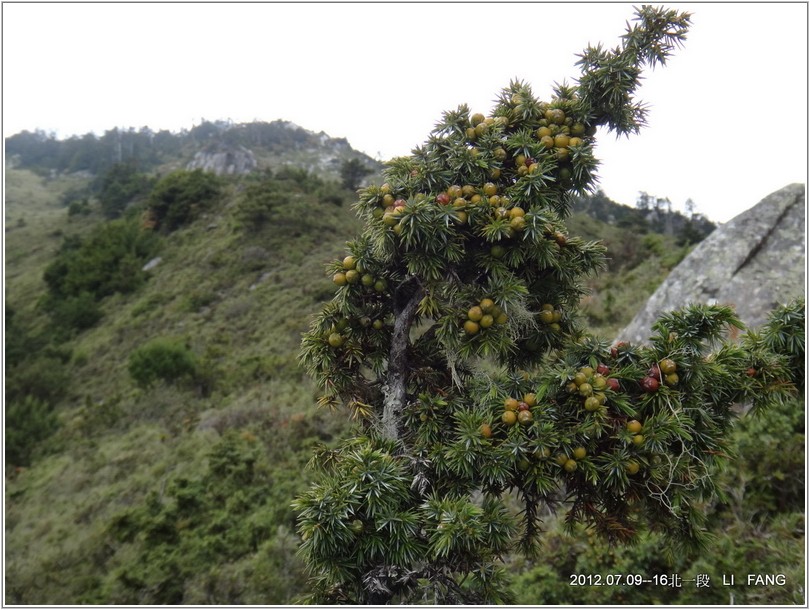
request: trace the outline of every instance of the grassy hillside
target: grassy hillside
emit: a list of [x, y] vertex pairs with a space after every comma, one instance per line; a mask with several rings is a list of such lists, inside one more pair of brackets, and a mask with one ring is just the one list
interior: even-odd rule
[[80, 234], [85, 226], [78, 223], [68, 223], [65, 209], [61, 204], [61, 199], [65, 193], [86, 183], [86, 179], [71, 177], [62, 177], [54, 179], [45, 179], [27, 170], [12, 170], [5, 172], [5, 276], [8, 291], [13, 292], [17, 306], [22, 310], [32, 311], [33, 302], [42, 289], [41, 273], [50, 261], [65, 235]]
[[[315, 388], [296, 363], [300, 337], [317, 308], [335, 289], [323, 269], [327, 262], [343, 256], [345, 243], [360, 227], [350, 207], [354, 194], [303, 172], [230, 178], [222, 182], [222, 198], [171, 233], [159, 232], [153, 257], [161, 257], [139, 288], [98, 300], [102, 318], [87, 330], [59, 330], [41, 305], [48, 292], [42, 275], [71, 237], [86, 239], [108, 223], [92, 199], [89, 214], [68, 216], [66, 195], [86, 187], [90, 177], [66, 176], [46, 179], [25, 169], [6, 169], [6, 254], [7, 356], [7, 399], [14, 388], [48, 389], [41, 410], [43, 421], [54, 418], [53, 432], [40, 436], [30, 427], [30, 459], [21, 464], [6, 460], [6, 604], [286, 604], [305, 592], [305, 573], [295, 553], [299, 542], [290, 501], [308, 485], [307, 462], [316, 443], [333, 443], [349, 431], [345, 415], [315, 410]], [[571, 220], [572, 233], [606, 241], [612, 261], [607, 272], [594, 280], [584, 311], [596, 330], [608, 338], [631, 319], [637, 308], [686, 252], [673, 238], [651, 233], [643, 237], [577, 213]], [[195, 374], [146, 385], [137, 383], [130, 369], [133, 356], [160, 340], [190, 357]], [[515, 560], [524, 603], [547, 591], [534, 585], [538, 567]], [[275, 192], [266, 216], [258, 217], [251, 196]], [[142, 224], [140, 208], [127, 210], [120, 222]], [[11, 408], [33, 413], [31, 405], [13, 396]], [[549, 544], [563, 544], [555, 533]]]
[[607, 269], [598, 276], [590, 279], [588, 283], [591, 292], [581, 303], [582, 311], [591, 329], [609, 339], [616, 338], [618, 332], [628, 324], [637, 311], [676, 265], [686, 256], [694, 245], [684, 244], [679, 246], [677, 238], [647, 229], [625, 228], [599, 221], [581, 212], [573, 213], [568, 224], [572, 233], [588, 239], [601, 241], [607, 248]]
[[[111, 541], [109, 527], [117, 514], [143, 502], [148, 495], [182, 476], [196, 477], [204, 472], [209, 451], [232, 430], [244, 434], [241, 443], [262, 445], [273, 459], [264, 462], [267, 502], [279, 504], [268, 544], [280, 544], [294, 527], [288, 504], [305, 483], [302, 471], [314, 440], [328, 440], [343, 431], [343, 418], [314, 412], [314, 388], [297, 367], [296, 356], [301, 332], [315, 308], [330, 293], [331, 283], [322, 270], [325, 262], [341, 254], [345, 240], [355, 231], [355, 219], [348, 207], [324, 203], [301, 187], [291, 184], [288, 202], [280, 208], [271, 226], [257, 233], [239, 228], [233, 214], [242, 184], [237, 179], [228, 184], [222, 206], [163, 239], [158, 253], [162, 259], [143, 288], [131, 295], [115, 295], [102, 301], [103, 321], [57, 347], [65, 356], [69, 380], [64, 396], [55, 407], [59, 430], [40, 445], [30, 468], [7, 472], [6, 517], [8, 602], [39, 604], [105, 600], [103, 591], [116, 590], [111, 572], [127, 551]], [[7, 235], [7, 303], [31, 336], [47, 332], [48, 323], [35, 304], [45, 291], [41, 276], [65, 236], [88, 231], [88, 224], [103, 222], [95, 216], [69, 222], [58, 195], [74, 181], [46, 183], [24, 170], [8, 170], [7, 213], [13, 221]], [[173, 338], [188, 345], [211, 386], [204, 392], [190, 384], [163, 384], [145, 389], [137, 387], [128, 371], [128, 355], [155, 337]], [[262, 591], [262, 600], [287, 601], [284, 592]], [[119, 601], [126, 603], [137, 601], [123, 592]]]

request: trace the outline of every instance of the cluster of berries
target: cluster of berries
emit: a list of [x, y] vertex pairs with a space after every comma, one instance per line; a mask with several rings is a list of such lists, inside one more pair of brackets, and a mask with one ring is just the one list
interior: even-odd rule
[[467, 317], [463, 325], [464, 331], [469, 335], [476, 335], [483, 329], [487, 329], [496, 324], [500, 325], [505, 324], [508, 320], [507, 314], [490, 298], [484, 298], [476, 305], [470, 308], [467, 312]]
[[388, 285], [385, 278], [378, 278], [370, 273], [366, 272], [361, 263], [353, 256], [350, 255], [345, 257], [342, 263], [343, 270], [335, 273], [332, 278], [334, 283], [339, 286], [359, 284], [367, 288], [372, 288], [377, 292], [381, 293], [385, 291]]
[[620, 387], [617, 379], [609, 377], [610, 369], [605, 364], [599, 364], [596, 370], [589, 366], [581, 367], [566, 387], [567, 391], [571, 394], [577, 394], [583, 398], [583, 408], [590, 412], [596, 411], [608, 401], [604, 390], [609, 389], [616, 392]]
[[521, 399], [511, 397], [507, 397], [504, 402], [504, 411], [502, 415], [502, 422], [508, 426], [512, 426], [518, 423], [525, 425], [530, 424], [533, 420], [533, 416], [531, 410], [537, 403], [536, 395], [533, 393], [528, 393], [523, 395]]

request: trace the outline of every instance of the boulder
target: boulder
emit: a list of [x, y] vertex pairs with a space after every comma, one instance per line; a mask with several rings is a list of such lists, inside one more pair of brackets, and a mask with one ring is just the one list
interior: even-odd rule
[[704, 240], [672, 271], [626, 328], [619, 333], [617, 339], [639, 343], [647, 342], [651, 332], [651, 326], [661, 314], [692, 304], [723, 304], [733, 306], [741, 320], [752, 329], [761, 326], [774, 308], [804, 294], [806, 250], [805, 221], [805, 185], [791, 184], [771, 194], [753, 207], [720, 226]]
[[162, 261], [162, 257], [155, 257], [147, 262], [142, 268], [142, 271], [149, 271], [157, 267]]

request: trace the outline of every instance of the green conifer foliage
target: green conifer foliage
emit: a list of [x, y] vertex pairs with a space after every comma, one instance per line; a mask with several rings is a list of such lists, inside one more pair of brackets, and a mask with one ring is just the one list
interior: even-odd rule
[[295, 503], [303, 554], [312, 572], [312, 601], [324, 603], [503, 603], [511, 601], [501, 558], [515, 548], [531, 555], [541, 534], [541, 513], [548, 508], [566, 510], [569, 524], [584, 522], [612, 541], [630, 542], [643, 527], [668, 534], [674, 547], [698, 548], [705, 540], [701, 502], [716, 493], [713, 475], [724, 456], [733, 403], [753, 397], [761, 408], [791, 391], [785, 360], [762, 347], [760, 361], [767, 361], [768, 381], [754, 381], [745, 374], [753, 359], [750, 346], [720, 343], [728, 330], [743, 328], [729, 307], [694, 306], [664, 317], [655, 325], [652, 346], [617, 345], [587, 335], [576, 318], [585, 278], [604, 267], [604, 247], [569, 234], [565, 228], [572, 196], [593, 190], [596, 181], [595, 134], [599, 125], [619, 134], [635, 133], [644, 122], [644, 108], [633, 97], [643, 67], [663, 64], [685, 36], [690, 16], [662, 8], [642, 7], [617, 49], [587, 48], [580, 59], [582, 74], [575, 86], [557, 85], [553, 100], [538, 100], [527, 83], [515, 81], [502, 91], [488, 117], [464, 107], [445, 113], [422, 147], [388, 163], [384, 184], [362, 189], [355, 209], [365, 222], [363, 232], [349, 244], [346, 257], [328, 266], [338, 290], [305, 334], [300, 359], [322, 388], [321, 406], [344, 407], [360, 422], [357, 435], [334, 449], [323, 449], [311, 461], [319, 479]]

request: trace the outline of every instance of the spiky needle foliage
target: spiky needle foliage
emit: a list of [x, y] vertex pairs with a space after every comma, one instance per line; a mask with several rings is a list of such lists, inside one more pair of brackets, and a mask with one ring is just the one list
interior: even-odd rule
[[[592, 189], [596, 180], [594, 136], [600, 124], [619, 134], [635, 133], [644, 121], [644, 108], [633, 99], [643, 66], [662, 65], [684, 38], [690, 16], [662, 8], [642, 7], [617, 49], [588, 48], [579, 59], [582, 72], [576, 86], [558, 85], [551, 101], [537, 100], [527, 83], [514, 81], [500, 93], [490, 115], [472, 114], [467, 105], [445, 113], [423, 146], [388, 163], [385, 183], [360, 190], [356, 210], [366, 223], [361, 235], [348, 244], [347, 257], [328, 266], [338, 288], [303, 339], [301, 360], [323, 389], [320, 405], [346, 408], [360, 423], [357, 436], [312, 458], [319, 478], [310, 491], [296, 500], [303, 553], [312, 572], [313, 601], [324, 603], [496, 603], [509, 601], [501, 557], [516, 547], [531, 554], [540, 533], [543, 507], [565, 507], [570, 524], [583, 521], [614, 542], [631, 542], [640, 527], [657, 528], [671, 536], [674, 546], [696, 547], [705, 541], [701, 502], [716, 492], [713, 473], [725, 455], [733, 404], [752, 397], [760, 408], [790, 392], [786, 363], [763, 339], [750, 338], [744, 346], [720, 342], [729, 328], [742, 328], [730, 307], [693, 306], [660, 318], [650, 347], [610, 344], [587, 335], [577, 322], [576, 308], [584, 293], [583, 279], [604, 266], [604, 247], [566, 233], [571, 195]], [[745, 373], [755, 361], [765, 372], [757, 379]], [[523, 511], [510, 511], [506, 496], [519, 500]]]

